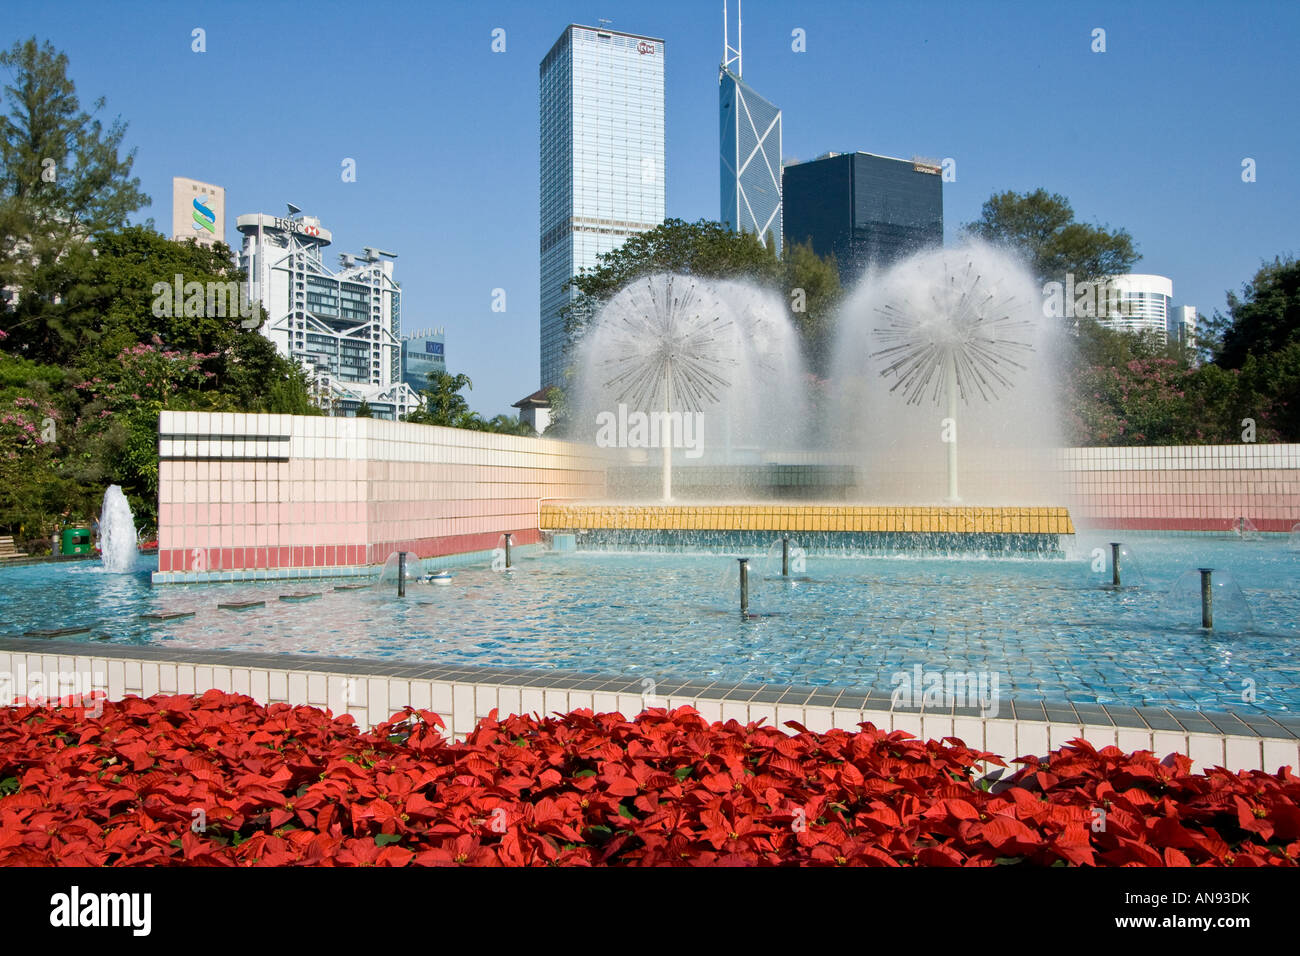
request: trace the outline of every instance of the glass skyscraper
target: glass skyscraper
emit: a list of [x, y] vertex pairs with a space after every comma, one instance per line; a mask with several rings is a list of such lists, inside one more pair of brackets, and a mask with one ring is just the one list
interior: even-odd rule
[[446, 372], [445, 346], [445, 328], [438, 328], [415, 333], [402, 339], [401, 346], [401, 358], [402, 380], [418, 393], [429, 387], [428, 376], [434, 372]]
[[663, 221], [665, 208], [664, 40], [599, 28], [569, 25], [542, 61], [539, 68], [540, 133], [540, 385], [563, 385], [567, 339], [561, 311], [573, 295], [562, 287], [572, 277], [597, 265], [597, 256], [617, 249], [628, 237], [654, 228]]
[[737, 75], [724, 67], [720, 75], [721, 221], [735, 231], [755, 233], [780, 254], [783, 232], [781, 184], [782, 114], [780, 109], [759, 95]]

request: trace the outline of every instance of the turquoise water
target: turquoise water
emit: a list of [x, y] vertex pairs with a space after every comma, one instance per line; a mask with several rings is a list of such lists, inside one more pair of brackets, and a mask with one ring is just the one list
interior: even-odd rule
[[[150, 586], [147, 572], [108, 575], [90, 563], [0, 569], [1, 634], [17, 636], [34, 629], [83, 626], [111, 642], [514, 667], [540, 667], [663, 679], [873, 687], [889, 692], [893, 674], [914, 669], [997, 673], [1002, 694], [1020, 700], [1093, 702], [1215, 710], [1300, 711], [1300, 556], [1284, 539], [1120, 534], [1129, 553], [1123, 568], [1127, 588], [1111, 591], [1107, 538], [1079, 536], [1065, 559], [951, 559], [808, 556], [804, 573], [780, 579], [778, 551], [751, 552], [751, 620], [738, 615], [737, 561], [725, 555], [574, 552], [523, 558], [512, 572], [459, 568], [449, 586], [411, 585], [403, 602], [385, 590], [333, 591], [329, 581]], [[1198, 567], [1216, 567], [1216, 631], [1201, 630]], [[165, 622], [140, 620], [140, 613], [195, 611], [194, 617]], [[219, 610], [218, 603], [266, 599], [267, 607], [241, 611]], [[280, 594], [320, 590], [320, 598], [294, 603], [278, 601]], [[1104, 559], [1095, 571], [1093, 547], [1102, 547]]]

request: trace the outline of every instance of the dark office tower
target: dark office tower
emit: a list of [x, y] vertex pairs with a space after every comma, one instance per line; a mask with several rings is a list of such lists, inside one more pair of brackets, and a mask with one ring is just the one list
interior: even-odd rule
[[869, 265], [885, 265], [926, 247], [943, 244], [941, 166], [928, 160], [904, 160], [858, 152], [849, 154], [829, 153], [811, 162], [787, 164], [783, 171], [783, 199], [786, 242], [797, 244], [810, 242], [818, 255], [835, 254], [843, 283], [855, 281]]

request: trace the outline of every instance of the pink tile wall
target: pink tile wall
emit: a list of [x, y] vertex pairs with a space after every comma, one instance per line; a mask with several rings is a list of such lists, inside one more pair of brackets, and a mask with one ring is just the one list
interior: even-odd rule
[[1300, 445], [1253, 445], [1123, 449], [1073, 449], [1064, 453], [1063, 471], [1068, 504], [1077, 526], [1099, 528], [1206, 531], [1227, 529], [1241, 517], [1249, 519], [1259, 531], [1288, 532], [1300, 519]]
[[[394, 550], [409, 550], [425, 557], [494, 548], [503, 532], [511, 531], [520, 545], [537, 541], [537, 503], [542, 498], [603, 499], [610, 452], [568, 443], [377, 421], [284, 416], [164, 412], [160, 423], [159, 570], [163, 572], [355, 565], [381, 562]], [[1069, 505], [1077, 527], [1219, 531], [1242, 515], [1263, 531], [1287, 531], [1300, 520], [1300, 445], [1065, 450], [1048, 462], [1026, 455], [1017, 474], [998, 474], [992, 485], [1013, 490], [1023, 504]], [[975, 475], [991, 475], [1009, 462], [985, 461], [973, 453], [964, 460]], [[887, 498], [891, 490], [868, 472], [865, 483]]]
[[[382, 562], [391, 551], [401, 549], [428, 556], [489, 549], [509, 530], [519, 545], [537, 542], [537, 502], [544, 497], [599, 497], [604, 493], [607, 453], [567, 443], [377, 421], [296, 417], [164, 412], [161, 424], [159, 572], [352, 565]], [[268, 436], [262, 443], [243, 440], [252, 435]]]

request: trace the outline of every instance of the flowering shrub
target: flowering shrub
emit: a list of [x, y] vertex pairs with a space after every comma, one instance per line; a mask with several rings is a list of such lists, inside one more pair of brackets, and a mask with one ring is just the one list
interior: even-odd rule
[[158, 408], [164, 407], [170, 398], [186, 388], [196, 388], [215, 374], [202, 369], [201, 364], [219, 354], [165, 349], [160, 336], [154, 335], [151, 343], [141, 342], [123, 349], [102, 374], [76, 384], [76, 388], [85, 393], [88, 399], [101, 401], [109, 407], [100, 413], [101, 417], [117, 412], [136, 408], [142, 402], [155, 403]]
[[1016, 862], [1044, 865], [1294, 865], [1300, 850], [1300, 780], [1291, 771], [1190, 774], [1187, 758], [1093, 749], [1081, 741], [1025, 765], [1001, 788], [977, 780], [978, 764], [1003, 762], [948, 737], [942, 744], [873, 728], [815, 734], [791, 722], [795, 736], [759, 724], [709, 723], [689, 708], [648, 711], [634, 720], [582, 710], [560, 717], [485, 717], [465, 742], [448, 741], [436, 714], [408, 709], [367, 734], [348, 717], [211, 691], [201, 696], [165, 696], [60, 708], [22, 706], [0, 709], [0, 865], [408, 865], [987, 865]]
[[0, 456], [11, 461], [16, 460], [25, 452], [54, 444], [53, 426], [59, 422], [60, 413], [51, 403], [23, 396], [13, 398], [8, 409], [0, 403]]

